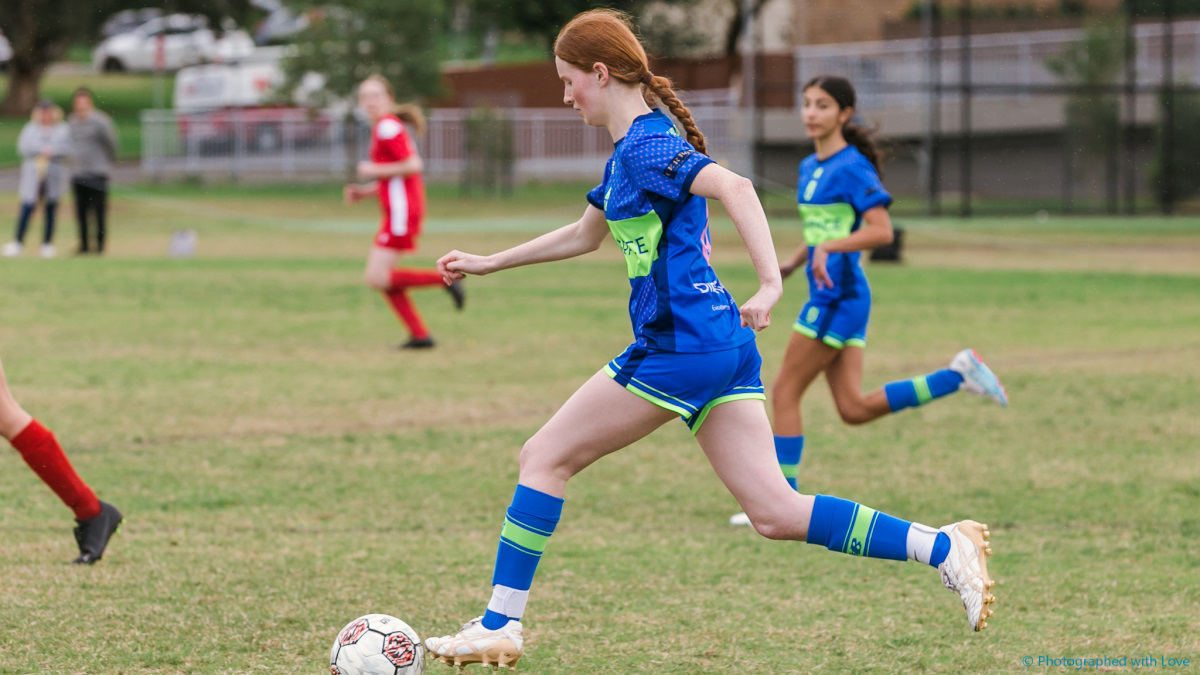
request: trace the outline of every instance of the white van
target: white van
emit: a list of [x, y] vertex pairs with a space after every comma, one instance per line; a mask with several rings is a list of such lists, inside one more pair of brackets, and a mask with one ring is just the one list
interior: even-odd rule
[[285, 77], [279, 63], [286, 47], [266, 47], [257, 49], [252, 57], [234, 63], [201, 65], [180, 69], [175, 80], [174, 103], [181, 141], [190, 144], [225, 146], [231, 152], [237, 142], [246, 148], [267, 152], [280, 149], [284, 144], [302, 145], [325, 137], [333, 121], [328, 114], [271, 98]]

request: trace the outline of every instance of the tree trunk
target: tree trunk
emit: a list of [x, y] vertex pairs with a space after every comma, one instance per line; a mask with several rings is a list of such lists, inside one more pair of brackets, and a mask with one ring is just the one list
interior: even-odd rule
[[25, 59], [14, 58], [9, 64], [8, 87], [3, 103], [0, 103], [0, 116], [15, 117], [29, 117], [38, 99], [40, 79], [45, 70], [45, 66], [39, 66], [27, 63]]

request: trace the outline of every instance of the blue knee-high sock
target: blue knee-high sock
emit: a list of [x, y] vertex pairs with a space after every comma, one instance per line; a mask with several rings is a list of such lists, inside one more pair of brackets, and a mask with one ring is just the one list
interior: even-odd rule
[[884, 388], [888, 403], [893, 413], [908, 408], [923, 405], [931, 401], [958, 391], [963, 379], [961, 375], [954, 370], [944, 369], [926, 375], [887, 384]]
[[806, 541], [811, 544], [825, 546], [830, 550], [860, 556], [896, 560], [907, 560], [906, 542], [911, 523], [874, 510], [851, 501], [823, 495], [816, 495]]
[[34, 203], [22, 203], [20, 211], [14, 239], [18, 244], [22, 243], [27, 230], [28, 223], [35, 207]]
[[518, 484], [502, 528], [493, 578], [493, 595], [483, 619], [483, 627], [493, 630], [504, 626], [508, 621], [521, 618], [538, 562], [561, 516], [563, 499]]
[[43, 237], [43, 244], [47, 245], [52, 243], [54, 231], [57, 201], [47, 201], [44, 206], [44, 213], [45, 215]]
[[797, 489], [798, 467], [801, 462], [804, 443], [804, 436], [781, 436], [777, 435], [773, 438], [778, 461], [781, 469], [789, 484], [793, 489]]

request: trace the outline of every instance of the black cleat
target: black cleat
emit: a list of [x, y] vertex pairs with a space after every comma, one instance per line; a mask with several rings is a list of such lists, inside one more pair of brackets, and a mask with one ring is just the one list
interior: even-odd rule
[[118, 509], [110, 504], [100, 501], [101, 511], [99, 515], [86, 520], [77, 520], [78, 525], [74, 530], [74, 534], [80, 549], [80, 555], [73, 560], [73, 564], [94, 564], [100, 560], [111, 538], [118, 530], [123, 520], [122, 515]]
[[422, 349], [427, 349], [435, 347], [435, 343], [431, 336], [420, 338], [412, 337], [409, 341], [398, 346], [397, 349], [401, 350]]
[[456, 310], [461, 311], [465, 305], [465, 290], [461, 281], [457, 280], [446, 286], [446, 290], [452, 297]]

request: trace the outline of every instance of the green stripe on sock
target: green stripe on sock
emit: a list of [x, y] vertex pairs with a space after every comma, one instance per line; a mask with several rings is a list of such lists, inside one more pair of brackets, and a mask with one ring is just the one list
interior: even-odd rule
[[520, 524], [506, 517], [501, 534], [501, 539], [506, 539], [522, 547], [539, 553], [543, 552], [548, 542], [549, 536], [527, 529]]
[[933, 399], [928, 384], [926, 376], [921, 376], [911, 379], [914, 386], [918, 400], [918, 405], [924, 405]]
[[865, 556], [867, 549], [867, 539], [873, 528], [876, 514], [875, 510], [865, 506], [858, 505], [851, 523], [848, 535], [844, 545], [843, 552], [853, 555]]
[[798, 464], [781, 464], [779, 466], [785, 478], [798, 478]]

